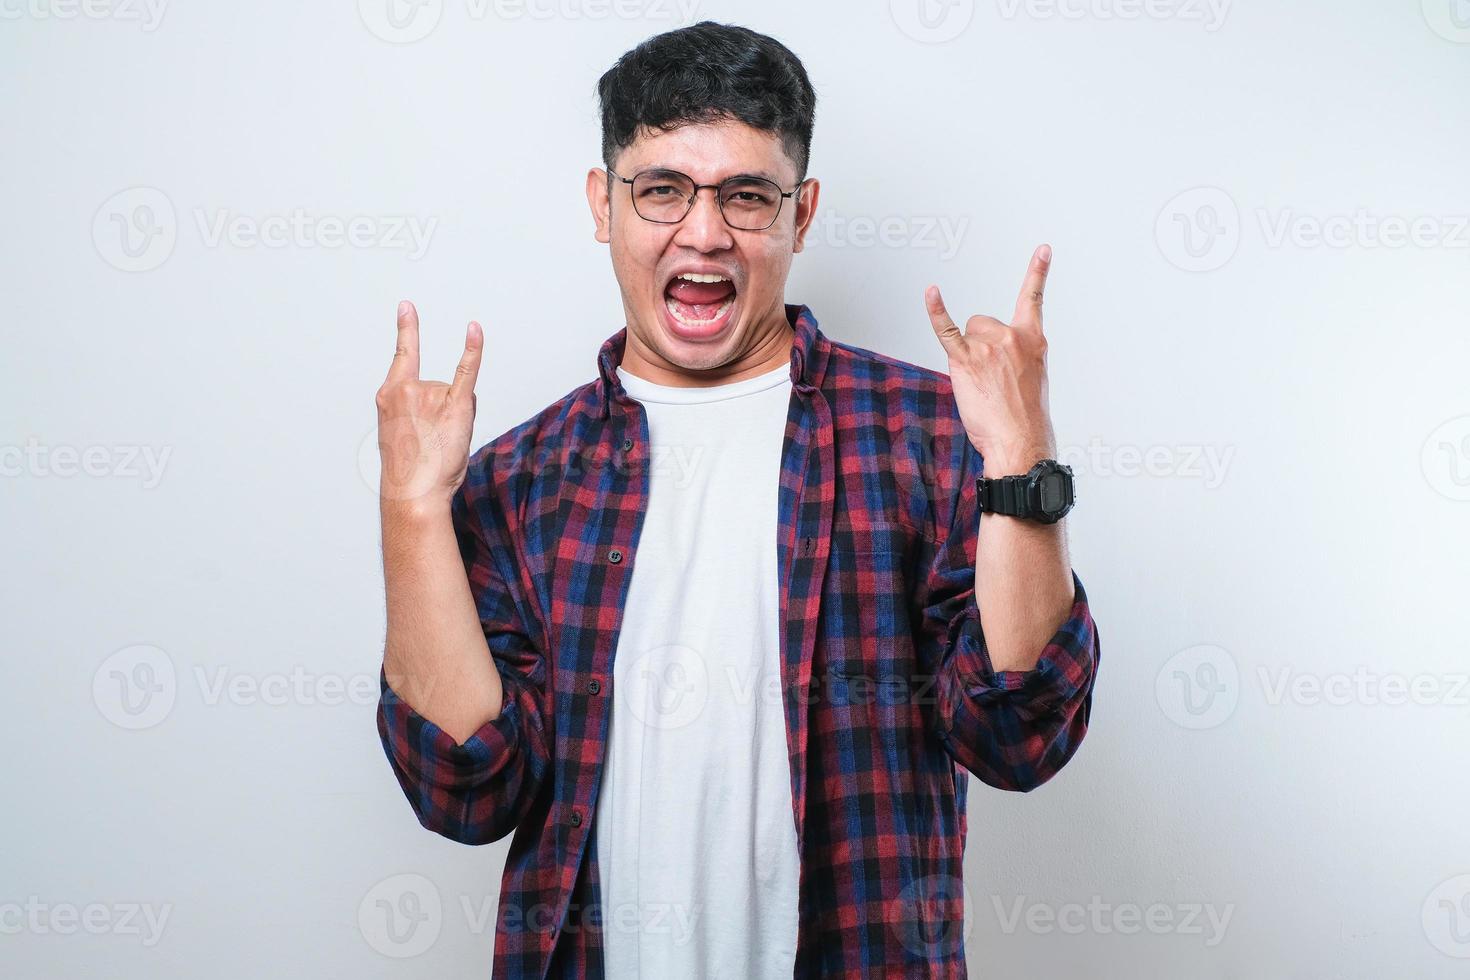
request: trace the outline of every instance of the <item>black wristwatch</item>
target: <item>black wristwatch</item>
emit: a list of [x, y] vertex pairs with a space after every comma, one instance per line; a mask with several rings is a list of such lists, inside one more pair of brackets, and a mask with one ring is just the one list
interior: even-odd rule
[[1025, 474], [994, 478], [978, 478], [977, 486], [980, 511], [1023, 518], [1046, 524], [1056, 523], [1071, 510], [1075, 502], [1073, 474], [1071, 467], [1050, 459], [1042, 459]]

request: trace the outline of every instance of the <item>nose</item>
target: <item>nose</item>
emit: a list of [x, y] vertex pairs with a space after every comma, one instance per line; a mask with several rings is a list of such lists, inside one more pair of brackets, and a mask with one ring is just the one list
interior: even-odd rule
[[694, 204], [679, 226], [674, 243], [704, 252], [711, 252], [733, 247], [733, 238], [719, 208], [716, 188], [705, 187], [696, 190]]

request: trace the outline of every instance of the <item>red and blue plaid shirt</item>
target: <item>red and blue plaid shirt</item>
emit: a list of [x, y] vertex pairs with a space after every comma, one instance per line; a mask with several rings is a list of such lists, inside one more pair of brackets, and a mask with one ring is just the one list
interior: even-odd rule
[[[799, 869], [798, 977], [964, 977], [962, 862], [965, 845], [967, 770], [991, 786], [1024, 792], [1042, 784], [1067, 764], [1085, 735], [1100, 652], [1098, 634], [1076, 573], [1074, 605], [1029, 672], [991, 670], [973, 587], [980, 520], [975, 491], [983, 460], [965, 435], [947, 375], [826, 338], [807, 307], [790, 305], [792, 391], [782, 454], [778, 534], [782, 677]], [[396, 777], [422, 826], [467, 845], [493, 842], [514, 831], [500, 892], [492, 975], [499, 977], [582, 977], [603, 975], [599, 873], [592, 834], [612, 705], [613, 658], [646, 507], [650, 442], [644, 407], [625, 392], [617, 375], [627, 328], [602, 343], [597, 377], [476, 451], [452, 506], [453, 523], [486, 638], [504, 685], [503, 711], [462, 745], [408, 705], [380, 675], [379, 733]]]

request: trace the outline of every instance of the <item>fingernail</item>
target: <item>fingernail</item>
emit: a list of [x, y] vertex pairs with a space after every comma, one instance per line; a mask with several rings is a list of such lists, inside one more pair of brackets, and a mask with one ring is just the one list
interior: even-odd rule
[[399, 303], [397, 310], [397, 313], [399, 317], [406, 315], [410, 309], [410, 305], [408, 301], [404, 300]]
[[1044, 244], [1039, 251], [1039, 256], [1042, 261], [1050, 261], [1052, 256], [1052, 250], [1050, 244]]

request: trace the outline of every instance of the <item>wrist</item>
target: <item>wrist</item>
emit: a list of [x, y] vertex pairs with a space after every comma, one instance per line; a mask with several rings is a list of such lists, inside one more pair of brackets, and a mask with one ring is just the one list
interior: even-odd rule
[[1024, 476], [1041, 459], [1053, 459], [1057, 456], [1054, 441], [1048, 432], [999, 440], [987, 447], [975, 446], [983, 461], [981, 477], [996, 479], [1008, 476]]
[[450, 518], [451, 514], [450, 500], [427, 494], [411, 498], [395, 499], [386, 497], [380, 498], [380, 511], [383, 522], [415, 527], [432, 524]]
[[983, 463], [981, 477], [987, 479], [999, 479], [1011, 476], [1025, 476], [1035, 461], [1025, 462], [989, 456], [983, 456]]

